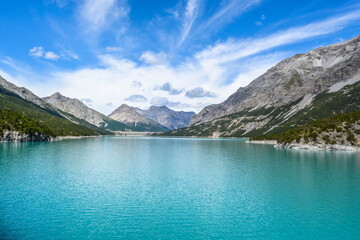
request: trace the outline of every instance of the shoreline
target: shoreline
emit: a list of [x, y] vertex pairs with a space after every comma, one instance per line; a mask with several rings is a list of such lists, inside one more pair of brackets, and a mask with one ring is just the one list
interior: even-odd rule
[[319, 150], [332, 151], [341, 151], [356, 152], [360, 152], [360, 147], [351, 145], [331, 144], [311, 144], [292, 143], [288, 144], [282, 143], [277, 143], [277, 141], [273, 140], [263, 140], [265, 141], [257, 140], [253, 141], [247, 140], [246, 143], [255, 144], [273, 145], [275, 149], [284, 149], [305, 150], [314, 150], [321, 151]]
[[100, 136], [62, 136], [56, 137], [55, 141], [67, 140], [76, 139], [88, 138], [92, 138], [103, 137], [103, 135], [98, 135]]

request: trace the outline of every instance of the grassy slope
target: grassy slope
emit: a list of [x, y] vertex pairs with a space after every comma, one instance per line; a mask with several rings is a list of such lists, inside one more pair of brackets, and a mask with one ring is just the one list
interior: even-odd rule
[[[360, 109], [360, 82], [350, 85], [349, 85], [337, 92], [331, 93], [322, 93], [315, 97], [312, 104], [301, 110], [292, 117], [278, 127], [268, 132], [267, 134], [278, 134], [286, 131], [293, 128], [306, 124], [311, 123], [318, 119], [328, 118], [339, 114], [343, 114], [352, 112]], [[255, 133], [257, 132], [250, 132], [248, 136], [256, 136], [263, 134], [265, 132], [260, 130], [260, 134]]]
[[4, 131], [8, 130], [12, 131], [16, 131], [27, 134], [33, 135], [37, 132], [38, 133], [43, 133], [47, 135], [48, 136], [55, 136], [55, 133], [48, 128], [48, 127], [33, 119], [26, 116], [10, 110], [8, 109], [0, 109], [0, 137], [3, 136]]
[[51, 110], [42, 108], [34, 104], [23, 99], [15, 94], [8, 91], [0, 87], [0, 109], [8, 109], [16, 113], [20, 114], [41, 124], [42, 127], [46, 127], [56, 136], [83, 136], [98, 135], [103, 133], [97, 130], [90, 129], [87, 127], [73, 123], [63, 117], [58, 113]]
[[276, 140], [280, 143], [304, 142], [317, 141], [318, 138], [320, 138], [324, 141], [329, 144], [344, 143], [345, 141], [353, 145], [356, 141], [355, 135], [360, 134], [360, 130], [353, 127], [360, 124], [360, 110], [358, 110], [353, 112], [345, 114], [341, 114], [328, 118], [317, 120], [309, 124], [303, 125], [282, 133], [278, 134], [270, 134], [261, 136], [253, 137], [252, 140]]

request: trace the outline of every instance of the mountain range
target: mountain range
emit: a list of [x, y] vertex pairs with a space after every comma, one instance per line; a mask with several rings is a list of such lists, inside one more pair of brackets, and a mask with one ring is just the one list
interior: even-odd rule
[[[71, 136], [110, 135], [117, 131], [136, 131], [159, 132], [168, 131], [177, 127], [185, 127], [190, 121], [191, 117], [194, 113], [177, 112], [166, 107], [159, 107], [153, 106], [148, 110], [143, 110], [123, 105], [116, 110], [111, 116], [106, 116], [87, 106], [80, 100], [66, 97], [57, 92], [49, 97], [40, 98], [26, 88], [18, 87], [11, 83], [0, 77], [0, 108], [1, 112], [0, 125], [0, 141], [5, 139], [9, 140], [18, 138], [22, 141], [26, 141], [32, 139], [37, 141], [50, 139], [46, 136], [39, 138], [40, 129], [46, 130], [46, 132], [52, 136]], [[26, 134], [21, 136], [17, 133], [20, 128], [22, 133], [33, 132], [39, 134], [37, 136]], [[26, 124], [19, 123], [18, 119], [22, 119]], [[125, 114], [125, 118], [118, 117], [122, 114]], [[3, 137], [5, 132], [7, 137]], [[165, 113], [162, 109], [166, 109]], [[8, 119], [4, 118], [6, 115]]]
[[178, 112], [170, 109], [165, 106], [152, 106], [147, 110], [143, 110], [123, 104], [108, 116], [106, 116], [87, 106], [80, 100], [66, 97], [57, 92], [50, 96], [42, 99], [54, 107], [62, 111], [73, 115], [103, 129], [115, 131], [138, 131], [161, 132], [167, 131], [187, 126], [195, 112]]
[[153, 106], [145, 110], [123, 104], [107, 116], [90, 108], [78, 99], [69, 98], [57, 93], [45, 98], [38, 97], [28, 89], [19, 87], [0, 77], [0, 109], [2, 115], [0, 119], [0, 140], [16, 138], [14, 132], [28, 133], [20, 138], [26, 141], [32, 139], [37, 141], [49, 139], [41, 132], [54, 136], [110, 135], [117, 131], [132, 131], [165, 132], [159, 135], [182, 136], [230, 137], [250, 137], [279, 134], [306, 124], [310, 124], [318, 119], [328, 118], [336, 115], [349, 113], [360, 109], [360, 36], [347, 41], [316, 49], [304, 54], [298, 54], [282, 61], [254, 80], [247, 87], [241, 87], [224, 102], [208, 106], [198, 113], [171, 110], [165, 106]]
[[360, 108], [360, 36], [347, 41], [316, 49], [304, 54], [298, 54], [282, 61], [262, 75], [251, 82], [248, 86], [240, 88], [225, 101], [221, 103], [208, 106], [192, 117], [189, 127], [172, 131], [165, 134], [175, 136], [201, 136], [224, 137], [247, 137], [279, 133], [301, 125], [309, 123], [317, 119], [326, 118], [338, 114], [351, 112]]

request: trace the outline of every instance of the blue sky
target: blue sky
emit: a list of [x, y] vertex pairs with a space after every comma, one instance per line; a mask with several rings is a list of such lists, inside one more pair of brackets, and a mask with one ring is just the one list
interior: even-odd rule
[[3, 0], [0, 18], [0, 74], [11, 82], [28, 88], [40, 96], [46, 96], [58, 91], [67, 96], [84, 100], [87, 105], [107, 114], [123, 103], [143, 108], [165, 104], [174, 109], [199, 111], [206, 105], [223, 101], [240, 87], [244, 86], [281, 60], [292, 55], [352, 38], [360, 34], [360, 1], [323, 1], [224, 0], [215, 1], [209, 0], [96, 0]]

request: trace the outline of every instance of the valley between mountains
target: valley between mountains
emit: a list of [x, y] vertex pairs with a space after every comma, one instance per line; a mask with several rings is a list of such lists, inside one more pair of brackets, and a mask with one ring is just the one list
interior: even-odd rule
[[[43, 98], [37, 96], [27, 89], [18, 87], [0, 77], [0, 141], [50, 141], [56, 137], [63, 136], [78, 136], [111, 135], [115, 134], [119, 131], [154, 132], [158, 135], [163, 136], [229, 137], [251, 137], [258, 140], [277, 140], [282, 143], [340, 144], [352, 146], [359, 146], [359, 132], [360, 126], [358, 110], [360, 110], [360, 36], [347, 41], [325, 47], [318, 48], [304, 54], [298, 54], [282, 61], [254, 80], [248, 86], [240, 88], [225, 101], [221, 103], [208, 106], [196, 114], [192, 112], [174, 111], [165, 106], [151, 106], [148, 110], [141, 109], [124, 104], [120, 106], [107, 116], [85, 105], [82, 101], [64, 96], [59, 93]], [[319, 125], [319, 121], [330, 121], [337, 122], [329, 126]], [[300, 132], [303, 128], [308, 132]]]

